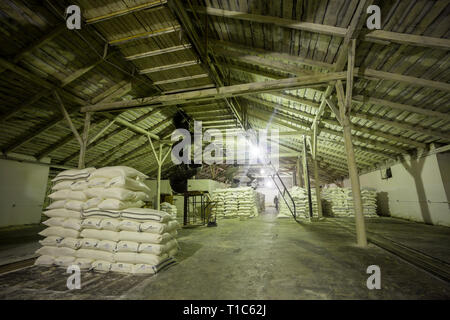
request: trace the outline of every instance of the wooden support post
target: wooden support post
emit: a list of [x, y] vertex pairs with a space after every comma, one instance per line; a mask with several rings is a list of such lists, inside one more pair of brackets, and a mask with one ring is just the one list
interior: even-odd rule
[[306, 137], [304, 134], [303, 139], [303, 167], [304, 175], [305, 187], [307, 190], [308, 195], [309, 213], [309, 219], [311, 219], [313, 215], [312, 206], [311, 196], [310, 181], [308, 168], [307, 157], [307, 152]]
[[160, 202], [161, 184], [161, 180], [162, 162], [161, 164], [162, 156], [162, 144], [160, 144], [159, 147], [159, 158], [158, 163], [157, 182], [157, 189], [156, 210], [160, 210]]
[[68, 123], [80, 146], [80, 151], [78, 167], [80, 169], [84, 168], [85, 148], [84, 136], [86, 135], [86, 141], [89, 128], [90, 122], [90, 117], [91, 117], [90, 113], [86, 113], [85, 124], [85, 129], [82, 138], [79, 134], [71, 119], [69, 114], [65, 108], [62, 100], [57, 91], [55, 89], [54, 94], [61, 112]]
[[318, 212], [318, 219], [322, 218], [323, 214], [322, 212], [320, 183], [318, 168], [317, 157], [317, 144], [318, 124], [319, 123], [315, 122], [313, 127], [312, 150], [313, 166], [315, 183], [316, 197]]
[[354, 203], [355, 219], [357, 242], [358, 246], [367, 247], [367, 241], [361, 194], [359, 177], [352, 143], [351, 126], [350, 115], [352, 90], [351, 85], [353, 82], [353, 69], [355, 54], [355, 40], [352, 40], [348, 53], [348, 63], [347, 86], [346, 90], [347, 96], [345, 97], [342, 83], [339, 79], [336, 84], [336, 88], [339, 106], [340, 116], [343, 126], [344, 143], [347, 154], [348, 169], [351, 183]]
[[163, 157], [162, 147], [163, 149], [163, 142], [160, 141], [159, 148], [159, 154], [156, 153], [151, 137], [148, 135], [149, 142], [158, 165], [157, 176], [157, 190], [155, 208], [156, 210], [160, 210], [160, 199], [161, 181], [161, 177], [162, 165], [170, 153], [171, 151], [170, 145], [168, 151]]
[[297, 159], [296, 167], [297, 177], [297, 186], [303, 187], [304, 183], [303, 185], [302, 169], [301, 171], [302, 166], [300, 156], [298, 156]]
[[88, 137], [90, 127], [91, 117], [91, 113], [86, 113], [85, 117], [84, 130], [83, 129], [82, 143], [80, 146], [80, 151], [78, 168], [83, 169], [85, 168], [85, 161], [86, 149], [88, 144], [88, 140], [89, 136]]

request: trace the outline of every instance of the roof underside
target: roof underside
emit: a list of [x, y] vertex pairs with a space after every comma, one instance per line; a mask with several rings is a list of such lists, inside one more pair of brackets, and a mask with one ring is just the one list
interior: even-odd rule
[[[330, 74], [347, 70], [347, 50], [346, 37], [357, 38], [351, 114], [353, 141], [358, 169], [369, 169], [420, 149], [447, 145], [450, 139], [450, 118], [449, 1], [356, 1], [352, 0], [218, 1], [155, 1], [147, 0], [55, 1], [27, 1], [11, 0], [0, 3], [0, 73], [0, 143], [3, 154], [18, 153], [41, 159], [49, 156], [53, 164], [74, 167], [78, 164], [79, 144], [61, 113], [54, 95], [57, 90], [78, 131], [83, 132], [85, 114], [80, 107], [111, 102], [135, 101], [139, 98], [172, 96], [176, 93], [194, 91], [203, 92], [207, 89], [265, 82], [271, 84], [284, 79]], [[191, 119], [203, 121], [203, 128], [277, 128], [280, 132], [280, 154], [302, 153], [302, 133], [310, 134], [327, 87], [335, 82], [322, 82], [304, 86], [273, 90], [255, 90], [219, 98], [213, 97], [164, 105], [141, 104], [138, 108], [119, 109], [93, 113], [89, 136], [98, 138], [87, 147], [86, 166], [128, 165], [152, 175], [157, 168], [147, 138], [136, 127], [166, 140], [174, 129], [171, 119], [177, 110], [183, 110]], [[327, 105], [320, 118], [317, 151], [321, 180], [332, 181], [348, 174], [341, 123]], [[65, 8], [73, 3], [81, 6], [83, 21], [81, 30], [68, 30], [65, 25]], [[381, 7], [382, 26], [378, 33], [366, 29], [364, 12], [370, 3]], [[295, 157], [287, 156], [280, 159], [284, 170], [291, 170], [297, 161]], [[329, 102], [339, 108], [335, 89], [328, 98]], [[211, 170], [203, 170], [201, 176], [210, 176]], [[170, 156], [163, 169], [171, 167]]]

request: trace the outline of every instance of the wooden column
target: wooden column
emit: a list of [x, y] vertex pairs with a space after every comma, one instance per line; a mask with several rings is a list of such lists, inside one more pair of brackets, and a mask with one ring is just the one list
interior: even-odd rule
[[352, 141], [350, 116], [353, 79], [353, 69], [354, 63], [356, 42], [352, 39], [348, 54], [348, 65], [346, 91], [346, 95], [344, 98], [344, 94], [342, 82], [339, 79], [336, 84], [336, 89], [338, 98], [340, 117], [342, 122], [343, 128], [344, 143], [347, 155], [348, 167], [352, 190], [354, 203], [355, 219], [357, 242], [358, 246], [367, 247], [367, 241], [361, 194], [359, 177]]
[[318, 169], [317, 156], [317, 142], [318, 126], [317, 122], [315, 122], [313, 127], [312, 152], [313, 163], [314, 177], [315, 182], [316, 198], [318, 210], [318, 217], [321, 218], [323, 217], [321, 201], [320, 186], [320, 182]]
[[309, 173], [307, 159], [307, 153], [306, 136], [303, 136], [303, 167], [304, 175], [305, 187], [307, 191], [308, 195], [309, 213], [309, 219], [311, 219], [313, 215], [312, 206], [311, 194], [310, 183]]
[[304, 185], [304, 183], [302, 175], [302, 162], [300, 157], [301, 156], [297, 157], [296, 169], [297, 179], [297, 186], [303, 187]]
[[85, 168], [85, 161], [86, 149], [88, 144], [88, 140], [89, 136], [88, 137], [90, 127], [91, 117], [91, 113], [86, 113], [85, 118], [83, 134], [82, 139], [82, 143], [80, 146], [80, 152], [79, 159], [78, 168], [82, 169]]
[[170, 145], [167, 152], [163, 157], [163, 142], [160, 141], [159, 148], [159, 154], [156, 153], [151, 137], [148, 135], [149, 142], [151, 146], [154, 156], [158, 166], [157, 175], [157, 190], [155, 208], [156, 210], [160, 210], [160, 199], [161, 179], [162, 165], [171, 151]]
[[[79, 143], [80, 147], [80, 151], [78, 167], [80, 169], [84, 169], [85, 148], [85, 144], [87, 144], [87, 140], [88, 132], [90, 124], [90, 119], [91, 115], [86, 112], [85, 123], [85, 129], [83, 133], [83, 137], [81, 137], [73, 123], [68, 112], [67, 111], [61, 98], [56, 89], [53, 93], [58, 103], [60, 110], [67, 122], [74, 135]], [[83, 141], [86, 136], [86, 143]]]

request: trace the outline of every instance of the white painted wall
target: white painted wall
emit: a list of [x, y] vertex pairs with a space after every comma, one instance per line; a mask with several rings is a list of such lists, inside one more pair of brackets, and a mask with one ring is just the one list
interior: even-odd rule
[[39, 223], [41, 219], [42, 209], [45, 197], [48, 177], [49, 173], [49, 167], [35, 164], [23, 163], [7, 160], [0, 160], [0, 227], [28, 224]]
[[[448, 194], [450, 170], [450, 163], [449, 155], [438, 154], [421, 158], [417, 160], [409, 161], [391, 166], [392, 174], [392, 178], [385, 180], [381, 179], [381, 174], [380, 170], [365, 174], [360, 176], [361, 187], [375, 188], [378, 192], [378, 201], [379, 213], [383, 215], [389, 215], [410, 220], [438, 225], [450, 226], [450, 211]], [[351, 187], [348, 179], [344, 181], [344, 187]]]

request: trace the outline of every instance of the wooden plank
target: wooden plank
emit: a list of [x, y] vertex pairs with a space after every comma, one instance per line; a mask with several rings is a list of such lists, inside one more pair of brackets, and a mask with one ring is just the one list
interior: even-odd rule
[[169, 33], [175, 32], [180, 30], [181, 29], [179, 25], [175, 25], [170, 27], [158, 29], [158, 30], [140, 33], [135, 35], [128, 36], [113, 40], [112, 40], [108, 42], [109, 44], [114, 46], [119, 45], [121, 45], [128, 42], [142, 39], [154, 37]]
[[172, 79], [157, 81], [153, 82], [154, 85], [160, 85], [178, 82], [188, 81], [202, 78], [206, 78], [210, 76], [209, 75], [205, 73], [201, 74], [194, 75], [177, 78]]
[[146, 3], [140, 4], [135, 6], [120, 10], [109, 13], [104, 15], [91, 18], [85, 20], [86, 25], [87, 24], [92, 24], [105, 21], [111, 19], [115, 18], [129, 14], [134, 13], [152, 8], [156, 8], [165, 5], [167, 2], [167, 0], [156, 0], [158, 1], [153, 1]]
[[362, 77], [371, 80], [374, 78], [405, 83], [413, 86], [424, 87], [440, 90], [446, 91], [450, 91], [450, 84], [448, 83], [431, 80], [409, 76], [377, 70], [369, 69], [359, 69], [355, 68], [355, 76]]
[[150, 57], [179, 51], [184, 50], [190, 49], [192, 46], [188, 43], [184, 43], [186, 44], [175, 46], [170, 47], [141, 53], [128, 56], [125, 57], [126, 60], [135, 60]]
[[187, 67], [200, 64], [200, 61], [196, 60], [192, 60], [192, 61], [179, 62], [179, 63], [172, 64], [155, 67], [151, 68], [147, 68], [139, 71], [140, 74], [147, 74], [157, 72], [174, 69], [179, 68]]
[[399, 103], [377, 98], [370, 97], [358, 95], [353, 97], [353, 102], [361, 104], [365, 104], [367, 103], [381, 106], [385, 106], [394, 109], [408, 112], [413, 113], [421, 114], [425, 116], [432, 117], [439, 119], [444, 119], [442, 120], [450, 121], [450, 114], [440, 112], [418, 107]]
[[83, 143], [83, 141], [77, 130], [73, 124], [73, 122], [72, 122], [69, 114], [65, 108], [62, 100], [59, 95], [57, 91], [55, 89], [54, 94], [54, 95], [58, 103], [58, 106], [63, 116], [66, 120], [69, 125], [69, 126], [80, 145], [81, 147]]
[[244, 12], [224, 10], [210, 7], [200, 7], [196, 6], [192, 8], [196, 13], [205, 14], [225, 18], [236, 19], [245, 21], [262, 23], [267, 24], [271, 24], [282, 27], [287, 28], [306, 31], [335, 36], [344, 37], [347, 31], [345, 28], [306, 22], [301, 22], [294, 20], [270, 16], [265, 16], [261, 15], [244, 13]]
[[379, 42], [382, 41], [387, 45], [394, 43], [430, 48], [444, 50], [450, 50], [450, 39], [432, 37], [416, 35], [412, 34], [400, 33], [382, 30], [374, 30], [370, 31], [362, 37], [362, 40], [367, 41]]
[[234, 51], [241, 54], [257, 56], [268, 59], [279, 61], [283, 61], [283, 60], [298, 64], [302, 64], [310, 66], [314, 66], [323, 68], [331, 70], [335, 68], [333, 65], [328, 63], [300, 57], [288, 54], [265, 50], [259, 48], [255, 48], [242, 45], [231, 42], [208, 39], [213, 49], [226, 49], [230, 51]]
[[20, 61], [24, 56], [25, 55], [41, 47], [59, 35], [64, 31], [67, 30], [66, 24], [64, 23], [65, 24], [61, 24], [56, 27], [52, 29], [52, 31], [42, 37], [38, 39], [34, 42], [20, 51], [20, 52], [16, 54], [12, 60], [13, 63], [16, 63]]

